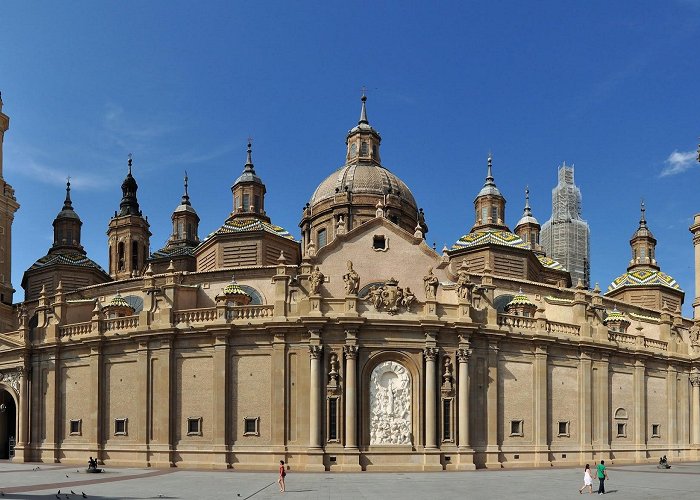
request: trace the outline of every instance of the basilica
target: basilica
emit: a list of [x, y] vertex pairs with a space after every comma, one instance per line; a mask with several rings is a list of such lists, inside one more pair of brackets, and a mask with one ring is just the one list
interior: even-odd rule
[[171, 214], [172, 232], [163, 249], [151, 249], [149, 221], [140, 209], [131, 161], [107, 229], [105, 270], [88, 256], [81, 243], [82, 223], [67, 183], [64, 202], [53, 221], [53, 243], [23, 274], [24, 301], [14, 304], [11, 278], [12, 220], [19, 205], [13, 189], [2, 177], [2, 146], [11, 120], [0, 110], [0, 457], [20, 462], [83, 464], [89, 455], [105, 465], [274, 470], [281, 459], [297, 471], [427, 471], [577, 465], [602, 460], [612, 464], [653, 462], [664, 454], [672, 461], [700, 460], [700, 213], [691, 227], [695, 252], [694, 320], [680, 315], [685, 294], [655, 258], [656, 241], [642, 205], [638, 221], [629, 221], [630, 258], [607, 288], [592, 287], [545, 251], [539, 240], [541, 227], [526, 198], [522, 215], [512, 228], [507, 224], [506, 201], [496, 183], [498, 166], [486, 159], [484, 185], [474, 187], [473, 225], [450, 247], [437, 251], [426, 243], [429, 216], [419, 207], [408, 185], [382, 165], [380, 133], [369, 123], [364, 95], [359, 120], [346, 136], [345, 163], [318, 184], [300, 214], [298, 237], [276, 224], [266, 209], [266, 185], [254, 165], [250, 144], [240, 176], [233, 181], [231, 210], [206, 237], [200, 237], [199, 218], [185, 180], [182, 198]]

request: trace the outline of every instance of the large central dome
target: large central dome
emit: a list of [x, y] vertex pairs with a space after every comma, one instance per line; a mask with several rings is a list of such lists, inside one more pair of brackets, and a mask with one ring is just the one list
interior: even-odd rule
[[363, 194], [383, 195], [390, 194], [397, 196], [417, 210], [417, 206], [413, 195], [405, 183], [395, 175], [382, 166], [374, 164], [364, 164], [358, 163], [344, 166], [337, 170], [320, 183], [313, 194], [310, 201], [311, 206], [328, 199], [332, 199], [335, 195], [346, 191], [354, 195]]
[[304, 208], [300, 225], [302, 236], [302, 251], [305, 256], [311, 244], [314, 251], [320, 249], [334, 240], [337, 235], [341, 235], [377, 217], [383, 217], [410, 234], [425, 236], [428, 230], [422, 210], [418, 209], [415, 198], [406, 184], [394, 174], [382, 166], [380, 152], [381, 135], [369, 124], [366, 111], [366, 96], [363, 96], [359, 123], [349, 131], [346, 138], [346, 163], [324, 179], [315, 190], [308, 204]]

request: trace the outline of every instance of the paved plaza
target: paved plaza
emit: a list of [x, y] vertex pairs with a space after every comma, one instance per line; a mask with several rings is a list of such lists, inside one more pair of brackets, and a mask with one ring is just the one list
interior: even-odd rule
[[[424, 473], [295, 473], [292, 469], [287, 477], [287, 493], [278, 492], [276, 472], [199, 471], [178, 469], [107, 468], [104, 474], [88, 474], [74, 466], [37, 464], [14, 464], [2, 462], [0, 466], [0, 489], [3, 499], [78, 499], [84, 497], [95, 499], [263, 499], [278, 498], [301, 499], [406, 499], [523, 498], [542, 499], [582, 498], [576, 490], [582, 485], [582, 471], [576, 468]], [[670, 499], [696, 499], [700, 488], [700, 463], [674, 464], [671, 470], [663, 471], [650, 464], [609, 468], [608, 494], [615, 499], [649, 498]]]

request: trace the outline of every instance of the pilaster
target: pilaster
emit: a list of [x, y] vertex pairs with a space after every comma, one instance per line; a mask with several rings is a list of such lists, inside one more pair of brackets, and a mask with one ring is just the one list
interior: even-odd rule
[[547, 397], [548, 391], [548, 375], [547, 371], [548, 355], [547, 346], [541, 344], [535, 346], [534, 360], [533, 395], [534, 436], [535, 452], [535, 465], [549, 464], [549, 449], [547, 437], [547, 430], [549, 421], [548, 410], [548, 401]]
[[488, 381], [486, 406], [487, 430], [486, 468], [500, 468], [501, 464], [499, 460], [500, 446], [498, 439], [498, 389], [499, 375], [498, 364], [499, 350], [498, 341], [491, 339], [488, 343]]
[[458, 445], [459, 461], [457, 465], [457, 470], [471, 470], [475, 469], [474, 458], [474, 451], [470, 445], [469, 412], [470, 382], [468, 362], [472, 352], [468, 342], [460, 343], [460, 347], [457, 351], [458, 369], [458, 378], [457, 382], [458, 388]]
[[593, 402], [592, 383], [592, 362], [590, 354], [585, 351], [581, 351], [579, 359], [579, 413], [580, 431], [579, 429], [581, 454], [580, 457], [580, 463], [586, 463], [593, 460], [592, 445], [593, 428], [592, 415]]
[[636, 461], [640, 462], [646, 459], [646, 398], [645, 364], [644, 360], [637, 358], [634, 364], [633, 389], [634, 393], [634, 411], [635, 415], [634, 426], [634, 437], [635, 455]]
[[227, 469], [229, 461], [227, 457], [227, 426], [226, 424], [229, 420], [229, 398], [228, 386], [229, 376], [227, 367], [229, 355], [228, 335], [224, 332], [216, 332], [214, 340], [213, 367], [213, 391], [214, 395], [213, 404], [213, 424], [212, 428], [213, 436], [214, 468]]

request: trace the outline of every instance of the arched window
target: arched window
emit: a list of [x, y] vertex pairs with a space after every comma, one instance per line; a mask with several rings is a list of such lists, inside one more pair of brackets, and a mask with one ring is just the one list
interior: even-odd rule
[[117, 259], [118, 265], [117, 269], [122, 272], [125, 268], [125, 253], [124, 242], [119, 242], [118, 245], [117, 249], [118, 255]]
[[132, 271], [138, 269], [139, 267], [139, 249], [138, 242], [133, 240], [132, 245], [132, 251], [131, 260], [132, 264], [131, 267]]

